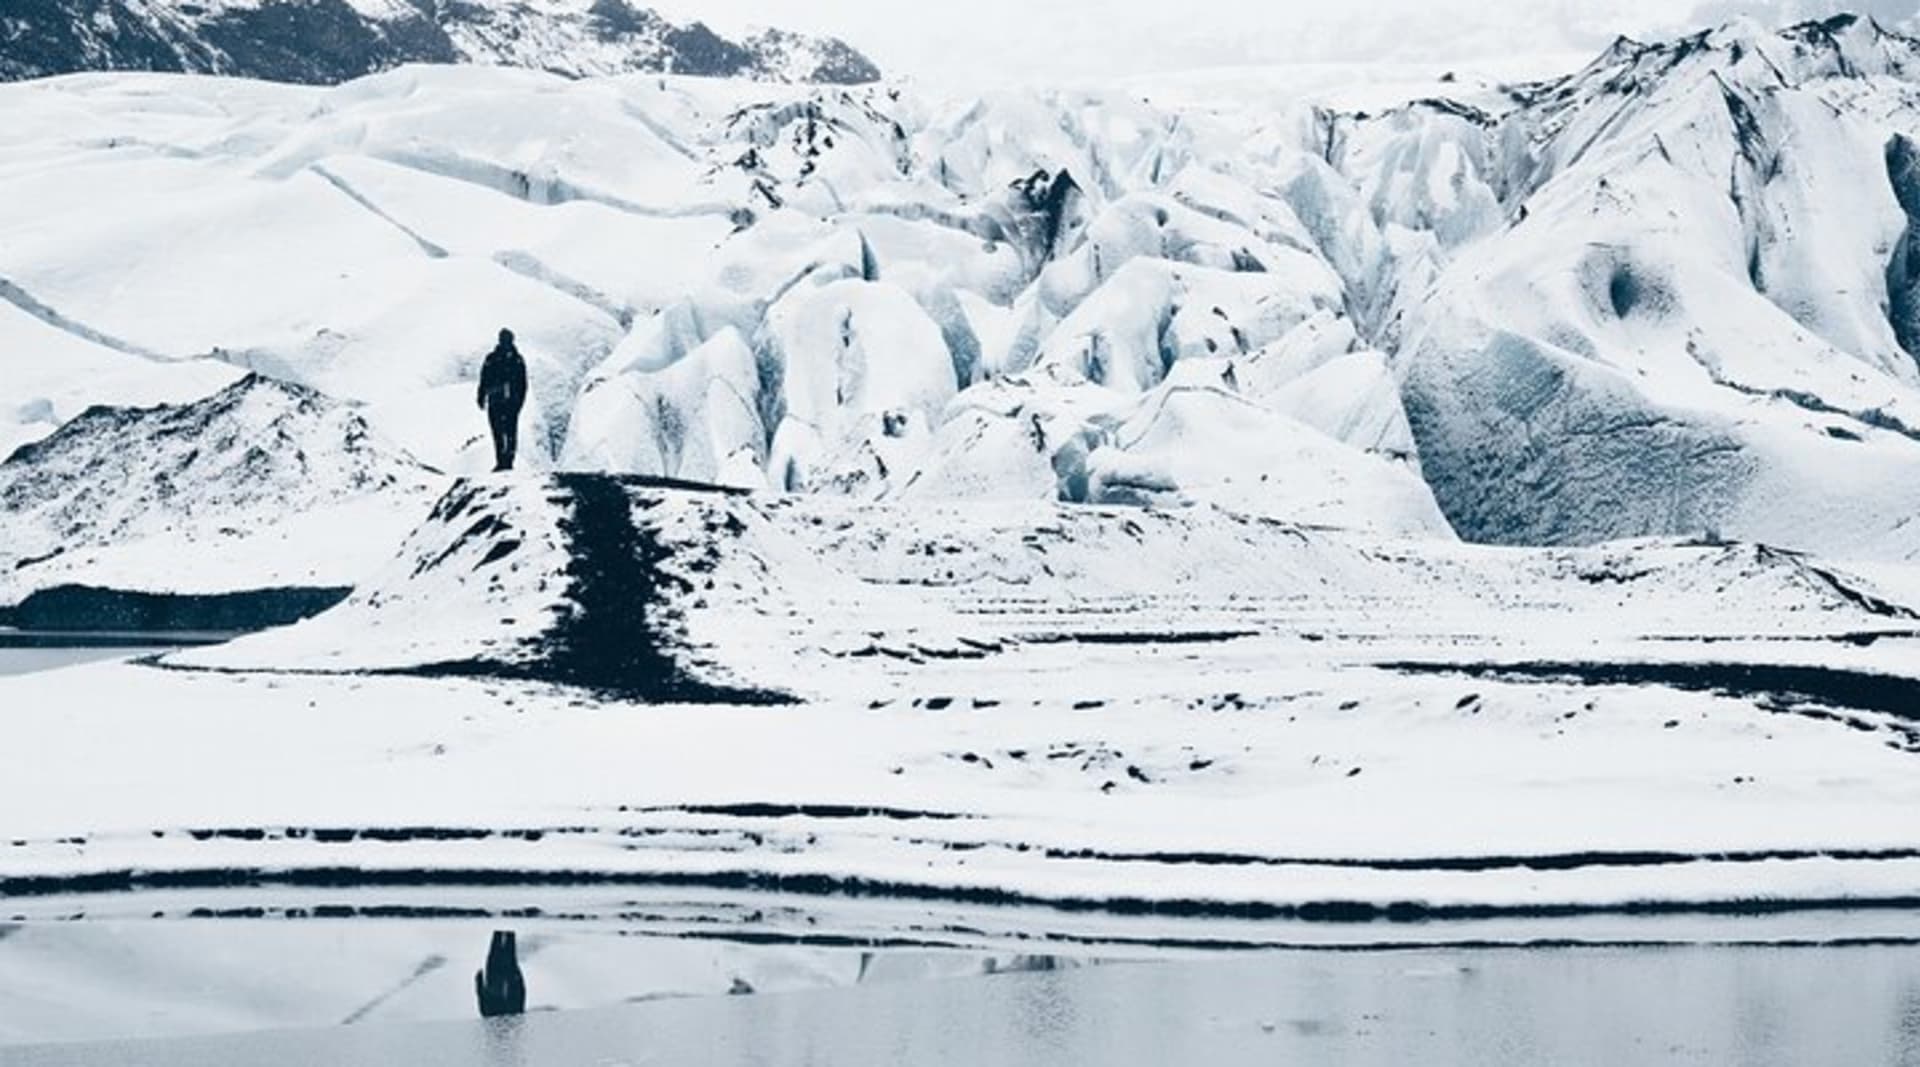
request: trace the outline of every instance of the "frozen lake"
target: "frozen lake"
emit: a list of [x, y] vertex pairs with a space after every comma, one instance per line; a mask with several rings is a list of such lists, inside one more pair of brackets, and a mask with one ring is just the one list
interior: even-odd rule
[[0, 648], [0, 676], [26, 674], [91, 662], [128, 658], [163, 650], [157, 647], [86, 647]]
[[85, 632], [43, 632], [15, 630], [0, 626], [0, 676], [21, 675], [92, 662], [128, 659], [183, 646], [213, 643], [229, 635], [189, 633], [158, 635], [149, 633]]
[[[1027, 958], [1029, 971], [963, 977], [928, 976], [951, 963], [908, 967], [923, 974], [830, 989], [661, 999], [598, 1009], [535, 1013], [511, 1020], [358, 1025], [230, 1036], [0, 1049], [0, 1062], [22, 1067], [71, 1063], [216, 1066], [230, 1064], [866, 1064], [1118, 1064], [1297, 1062], [1353, 1064], [1920, 1064], [1920, 948], [1895, 944], [1810, 947], [1751, 946], [1459, 948], [1386, 951], [1281, 951], [1107, 962]], [[687, 951], [683, 942], [659, 941], [662, 954]]]

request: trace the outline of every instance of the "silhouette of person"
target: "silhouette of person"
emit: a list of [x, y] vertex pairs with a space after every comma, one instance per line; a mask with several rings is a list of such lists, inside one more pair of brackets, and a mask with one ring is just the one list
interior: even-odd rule
[[475, 974], [475, 986], [480, 1014], [485, 1018], [518, 1015], [525, 1011], [526, 993], [524, 978], [519, 966], [515, 933], [510, 931], [496, 931], [492, 934], [485, 966]]
[[477, 399], [479, 405], [487, 414], [494, 446], [496, 472], [512, 470], [517, 448], [517, 434], [520, 415], [527, 393], [526, 367], [510, 329], [501, 329], [496, 347], [485, 359], [481, 370]]

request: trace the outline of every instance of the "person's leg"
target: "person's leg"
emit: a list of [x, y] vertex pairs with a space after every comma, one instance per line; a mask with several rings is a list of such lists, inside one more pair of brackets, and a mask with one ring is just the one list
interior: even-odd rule
[[495, 458], [494, 471], [499, 472], [509, 469], [511, 462], [509, 438], [511, 423], [507, 417], [503, 405], [496, 404], [488, 407], [488, 418]]
[[519, 413], [516, 409], [507, 417], [504, 429], [504, 437], [503, 468], [512, 471], [517, 453], [517, 436], [519, 421]]

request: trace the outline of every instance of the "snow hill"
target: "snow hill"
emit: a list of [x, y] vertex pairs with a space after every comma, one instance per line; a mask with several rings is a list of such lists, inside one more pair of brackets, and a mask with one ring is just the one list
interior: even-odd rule
[[842, 41], [765, 28], [735, 42], [699, 23], [683, 26], [621, 0], [198, 0], [14, 0], [0, 17], [0, 79], [25, 79], [80, 71], [141, 70], [219, 74], [297, 83], [332, 84], [410, 63], [460, 63], [525, 67], [578, 77], [642, 71], [786, 81], [858, 84], [879, 80], [879, 72], [868, 59]]
[[489, 462], [471, 382], [498, 326], [519, 332], [534, 386], [522, 445], [527, 464], [921, 505], [996, 500], [1120, 505], [1206, 503], [1245, 515], [1394, 536], [1562, 546], [1636, 537], [1735, 538], [1839, 557], [1920, 558], [1920, 331], [1911, 256], [1920, 43], [1843, 16], [1774, 32], [1743, 23], [1664, 43], [1623, 42], [1566, 79], [1520, 86], [1465, 80], [1351, 94], [1292, 90], [1284, 76], [933, 96], [903, 86], [813, 87], [642, 75], [580, 80], [521, 70], [412, 66], [327, 89], [160, 75], [88, 75], [0, 86], [12, 136], [0, 152], [0, 433], [12, 445], [48, 434], [97, 391], [125, 404], [199, 396], [243, 368], [356, 403], [370, 430], [437, 469], [474, 474]]
[[0, 541], [0, 603], [13, 603], [35, 591], [71, 582], [191, 593], [291, 586], [350, 586], [380, 560], [417, 521], [419, 501], [442, 483], [435, 473], [379, 438], [355, 409], [308, 390], [248, 375], [209, 398], [188, 404], [142, 408], [93, 406], [41, 441], [21, 446], [0, 467], [0, 510], [5, 512], [7, 537]]
[[457, 482], [394, 558], [337, 609], [295, 626], [171, 657], [179, 665], [249, 670], [449, 675], [558, 681], [652, 702], [752, 703], [888, 692], [911, 675], [1017, 659], [1023, 646], [1061, 644], [1157, 647], [1273, 640], [1286, 663], [1583, 656], [1598, 644], [1654, 660], [1699, 653], [1718, 641], [1826, 640], [1911, 626], [1920, 615], [1870, 580], [1795, 554], [1745, 544], [1643, 541], [1591, 549], [1514, 550], [1429, 541], [1397, 542], [1234, 514], [1207, 506], [1150, 510], [1034, 504], [857, 504], [831, 497], [750, 494], [645, 478], [572, 474], [532, 480], [473, 479]]

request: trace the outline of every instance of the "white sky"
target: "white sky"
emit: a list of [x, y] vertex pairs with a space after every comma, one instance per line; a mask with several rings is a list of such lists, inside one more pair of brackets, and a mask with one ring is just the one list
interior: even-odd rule
[[1455, 63], [1536, 55], [1597, 52], [1617, 34], [1654, 37], [1746, 15], [1774, 24], [1846, 9], [1871, 13], [1890, 25], [1912, 20], [1920, 0], [1239, 0], [654, 0], [653, 6], [677, 20], [700, 19], [725, 32], [762, 24], [840, 36], [873, 57], [889, 74], [939, 78], [986, 74], [1023, 80], [1137, 74], [1210, 67], [1349, 60]]

